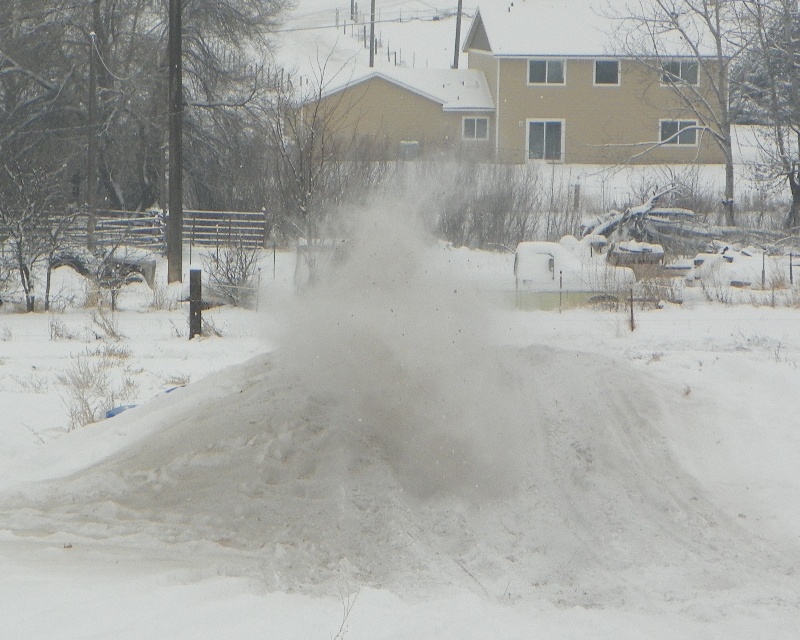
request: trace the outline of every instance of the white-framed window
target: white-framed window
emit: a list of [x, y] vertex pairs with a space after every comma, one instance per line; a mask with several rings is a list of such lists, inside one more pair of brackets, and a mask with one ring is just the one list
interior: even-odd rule
[[465, 140], [488, 140], [489, 135], [488, 126], [488, 118], [484, 117], [464, 117], [462, 121], [462, 138]]
[[528, 61], [528, 84], [533, 85], [541, 85], [545, 84], [552, 85], [565, 85], [565, 60], [561, 59], [555, 59], [545, 58], [543, 59], [532, 59]]
[[694, 120], [660, 120], [660, 142], [669, 145], [696, 146], [698, 138], [697, 131], [698, 122]]
[[662, 70], [661, 85], [683, 84], [698, 85], [698, 62], [689, 60], [671, 60], [662, 63]]
[[599, 59], [594, 61], [594, 85], [599, 86], [620, 86], [620, 66], [618, 60], [603, 60]]
[[563, 162], [565, 120], [527, 120], [527, 147], [529, 160], [542, 160], [556, 162]]

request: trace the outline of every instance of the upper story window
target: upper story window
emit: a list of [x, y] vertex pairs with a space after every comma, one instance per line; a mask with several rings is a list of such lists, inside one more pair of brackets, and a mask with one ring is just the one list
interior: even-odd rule
[[698, 123], [694, 120], [660, 120], [660, 142], [670, 145], [683, 145], [692, 146], [697, 145], [697, 129]]
[[488, 140], [488, 118], [482, 117], [468, 117], [463, 119], [462, 137], [466, 140]]
[[606, 86], [620, 85], [620, 72], [619, 61], [615, 60], [595, 60], [594, 69], [594, 84]]
[[534, 59], [528, 61], [528, 84], [552, 84], [561, 85], [565, 84], [565, 61], [560, 59]]
[[697, 61], [685, 61], [673, 60], [664, 62], [662, 66], [662, 78], [661, 83], [665, 85], [683, 83], [693, 85], [698, 85], [698, 65]]

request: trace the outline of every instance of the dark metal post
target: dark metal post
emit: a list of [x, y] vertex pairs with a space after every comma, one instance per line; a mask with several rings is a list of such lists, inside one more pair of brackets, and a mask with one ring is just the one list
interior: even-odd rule
[[789, 267], [790, 285], [793, 285], [793, 255], [791, 252], [789, 255]]
[[375, 0], [371, 0], [370, 35], [370, 45], [369, 66], [370, 68], [374, 67], [375, 41]]
[[202, 304], [202, 289], [201, 270], [197, 269], [190, 269], [190, 306], [189, 329], [189, 339], [201, 335], [202, 329], [202, 318], [201, 314]]
[[[87, 247], [89, 251], [93, 251], [95, 247], [96, 209], [96, 159], [97, 151], [96, 128], [96, 84], [97, 80], [96, 53], [97, 44], [96, 39], [96, 34], [93, 30], [89, 35], [89, 94], [88, 99], [87, 160], [86, 203], [88, 211], [87, 224]], [[98, 4], [93, 2], [93, 11], [99, 11]]]
[[630, 290], [630, 330], [633, 331], [635, 330], [634, 307], [634, 290], [632, 287]]
[[461, 19], [463, 0], [458, 0], [456, 20], [456, 28], [455, 39], [454, 56], [453, 69], [458, 69], [459, 65], [460, 40], [461, 36]]
[[182, 282], [182, 231], [183, 219], [182, 198], [183, 194], [182, 183], [182, 125], [183, 103], [182, 78], [182, 23], [181, 0], [169, 0], [169, 30], [168, 43], [169, 77], [169, 171], [167, 233], [168, 282]]
[[559, 315], [562, 311], [562, 307], [563, 285], [563, 271], [559, 270]]

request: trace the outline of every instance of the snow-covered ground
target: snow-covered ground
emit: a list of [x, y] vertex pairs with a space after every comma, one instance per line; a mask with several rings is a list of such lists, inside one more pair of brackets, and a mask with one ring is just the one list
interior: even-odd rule
[[[344, 638], [359, 640], [524, 638], [573, 639], [795, 639], [800, 625], [800, 377], [800, 285], [764, 293], [714, 288], [710, 295], [739, 304], [708, 302], [701, 286], [683, 288], [683, 304], [636, 312], [633, 332], [627, 310], [572, 309], [544, 312], [515, 307], [512, 256], [451, 248], [418, 239], [416, 233], [375, 217], [326, 285], [295, 293], [293, 254], [264, 255], [257, 310], [215, 309], [204, 314], [221, 335], [188, 341], [187, 305], [163, 283], [165, 266], [159, 263], [157, 290], [134, 284], [122, 293], [112, 324], [84, 302], [87, 284], [66, 269], [56, 273], [54, 314], [18, 314], [0, 306], [0, 637], [49, 639], [128, 638]], [[382, 1], [381, 19], [396, 11], [416, 21], [383, 23], [378, 36], [409, 66], [449, 67], [453, 18], [431, 19], [455, 2]], [[278, 57], [290, 68], [311, 76], [338, 41], [331, 68], [367, 57], [357, 37], [334, 29], [285, 31]], [[70, 386], [59, 379], [103, 361], [101, 387], [137, 408], [70, 431]], [[347, 2], [301, 1], [286, 29], [301, 29], [345, 18]], [[639, 177], [602, 177], [609, 200]], [[383, 48], [377, 64], [394, 64]]]
[[[796, 291], [782, 290], [779, 305], [708, 303], [699, 287], [685, 288], [683, 304], [636, 312], [633, 332], [628, 312], [581, 309], [545, 312], [514, 308], [512, 256], [457, 249], [426, 241], [396, 221], [370, 216], [325, 285], [296, 293], [292, 285], [293, 254], [264, 255], [258, 310], [219, 309], [206, 313], [222, 335], [188, 341], [186, 303], [168, 304], [173, 290], [154, 293], [138, 284], [122, 293], [115, 340], [99, 329], [92, 310], [73, 307], [51, 315], [0, 313], [0, 626], [4, 637], [59, 638], [454, 638], [795, 638], [800, 624], [800, 518], [795, 505], [800, 486], [800, 333]], [[120, 366], [109, 370], [134, 382], [133, 410], [68, 432], [67, 390], [57, 377], [105, 349], [116, 351]], [[60, 294], [80, 300], [83, 283], [68, 272], [58, 272]]]

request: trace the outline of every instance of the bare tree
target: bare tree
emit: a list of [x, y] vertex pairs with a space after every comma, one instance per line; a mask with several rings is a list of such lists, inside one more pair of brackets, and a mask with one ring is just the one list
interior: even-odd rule
[[[90, 137], [96, 144], [98, 207], [138, 210], [163, 202], [164, 149], [167, 108], [166, 65], [167, 12], [164, 0], [4, 0], [0, 5], [0, 147], [4, 153], [10, 144], [29, 154], [38, 149], [68, 166], [64, 179], [74, 179], [77, 204], [88, 201], [87, 192], [96, 186], [86, 184], [87, 147]], [[251, 117], [243, 106], [267, 85], [263, 62], [271, 45], [269, 38], [287, 5], [287, 0], [184, 0], [184, 74], [187, 109], [186, 116], [187, 167], [198, 185], [223, 167], [230, 182], [242, 184], [235, 167], [220, 158], [230, 154], [240, 138], [232, 138], [219, 129], [236, 130], [235, 122]], [[93, 123], [88, 119], [88, 106], [91, 102], [89, 69], [92, 58], [96, 68], [96, 112]], [[214, 193], [214, 200], [223, 201], [224, 197]]]
[[800, 226], [800, 17], [797, 0], [741, 0], [742, 21], [752, 35], [752, 46], [736, 69], [741, 109], [749, 121], [766, 127], [770, 132], [768, 143], [763, 146], [765, 161], [760, 168], [762, 176], [766, 179], [786, 181], [791, 194], [791, 206], [785, 223], [787, 228], [793, 229]]
[[372, 139], [359, 138], [352, 128], [348, 134], [343, 126], [350, 104], [343, 101], [343, 91], [328, 96], [329, 78], [337, 75], [329, 69], [330, 57], [317, 64], [315, 78], [293, 82], [291, 78], [280, 84], [265, 105], [266, 135], [275, 154], [275, 182], [282, 201], [284, 231], [303, 240], [305, 248], [303, 252], [309, 276], [309, 283], [313, 284], [318, 274], [316, 245], [320, 242], [324, 228], [338, 204], [344, 200], [348, 181], [358, 175], [367, 184], [375, 184], [381, 171], [373, 172], [367, 165], [378, 158], [380, 145]]
[[0, 236], [8, 247], [13, 270], [17, 272], [20, 285], [25, 296], [27, 312], [33, 311], [35, 305], [36, 271], [42, 262], [52, 256], [54, 243], [65, 228], [54, 210], [54, 205], [57, 201], [57, 190], [53, 188], [53, 177], [32, 169], [13, 164], [4, 166], [0, 178]]
[[739, 24], [736, 0], [637, 0], [628, 7], [628, 13], [615, 15], [622, 23], [617, 33], [618, 43], [624, 53], [633, 57], [653, 70], [661, 83], [670, 87], [682, 106], [697, 118], [700, 129], [709, 133], [724, 155], [725, 165], [725, 193], [723, 203], [726, 223], [734, 226], [734, 165], [732, 145], [732, 125], [735, 119], [731, 109], [729, 74], [731, 64], [741, 55], [747, 43]]

